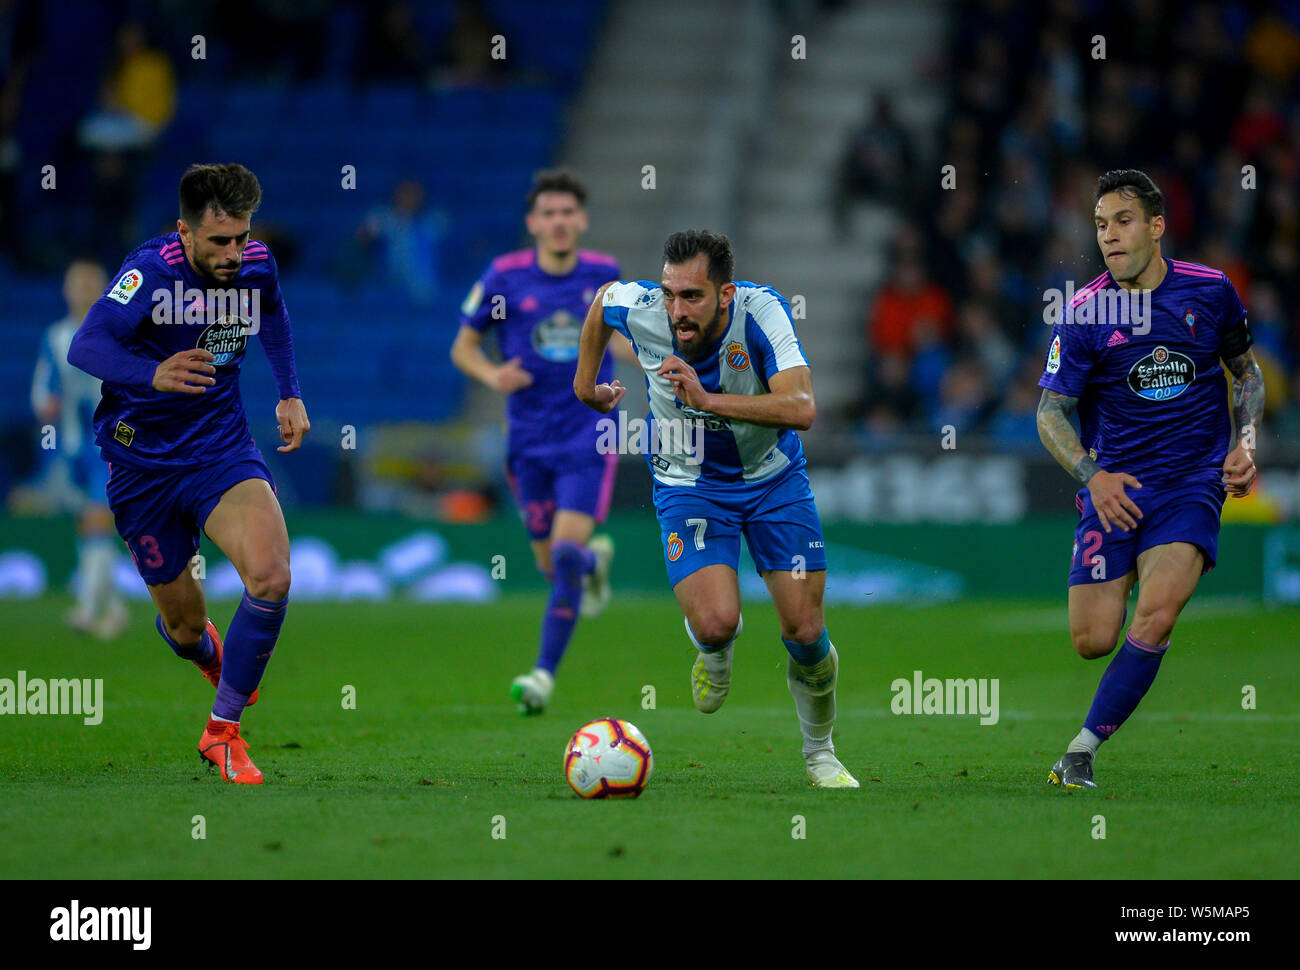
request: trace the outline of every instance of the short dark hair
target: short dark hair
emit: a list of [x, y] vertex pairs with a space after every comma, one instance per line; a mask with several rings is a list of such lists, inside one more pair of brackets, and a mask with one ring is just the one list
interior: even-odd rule
[[663, 256], [666, 264], [677, 265], [690, 261], [699, 254], [705, 254], [708, 259], [708, 279], [720, 287], [733, 279], [735, 260], [731, 242], [725, 234], [699, 229], [678, 231], [669, 236], [664, 245]]
[[545, 169], [534, 174], [532, 186], [526, 198], [526, 211], [531, 212], [539, 195], [546, 192], [559, 192], [571, 194], [575, 197], [580, 207], [585, 205], [587, 194], [587, 186], [573, 171], [566, 169]]
[[205, 163], [191, 165], [181, 179], [179, 189], [180, 217], [193, 228], [197, 227], [210, 208], [218, 215], [224, 214], [237, 219], [248, 218], [259, 208], [261, 200], [261, 187], [254, 173], [238, 163], [217, 164]]
[[1137, 198], [1141, 203], [1148, 221], [1155, 217], [1164, 215], [1164, 202], [1162, 193], [1150, 177], [1140, 170], [1132, 169], [1110, 170], [1098, 178], [1095, 201], [1099, 201], [1105, 194], [1116, 192], [1126, 199]]

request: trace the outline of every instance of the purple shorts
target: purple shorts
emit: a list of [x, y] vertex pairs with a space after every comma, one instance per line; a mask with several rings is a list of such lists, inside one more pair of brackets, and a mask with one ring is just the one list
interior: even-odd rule
[[1222, 507], [1227, 493], [1219, 482], [1215, 481], [1163, 486], [1146, 485], [1140, 489], [1126, 488], [1126, 493], [1144, 514], [1134, 531], [1124, 532], [1112, 520], [1110, 534], [1106, 533], [1092, 504], [1089, 489], [1081, 489], [1075, 497], [1080, 519], [1076, 530], [1069, 582], [1070, 586], [1105, 582], [1121, 578], [1135, 569], [1138, 556], [1148, 548], [1173, 542], [1187, 542], [1199, 547], [1205, 558], [1203, 574], [1211, 570], [1216, 562]]
[[570, 510], [590, 515], [598, 524], [604, 521], [610, 505], [618, 459], [618, 454], [593, 454], [589, 455], [562, 454], [509, 456], [506, 467], [506, 475], [531, 539], [545, 540], [550, 534], [555, 513], [559, 510]]
[[140, 574], [148, 586], [171, 582], [186, 568], [200, 547], [200, 533], [209, 516], [227, 490], [245, 479], [264, 479], [275, 490], [274, 481], [259, 451], [251, 451], [228, 460], [188, 470], [166, 473], [136, 469], [110, 463], [107, 497], [119, 533], [126, 543]]

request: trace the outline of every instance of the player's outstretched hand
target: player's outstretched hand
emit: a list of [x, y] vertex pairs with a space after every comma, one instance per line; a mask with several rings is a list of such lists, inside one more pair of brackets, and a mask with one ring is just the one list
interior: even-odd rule
[[623, 398], [627, 389], [616, 379], [610, 383], [596, 385], [594, 389], [595, 396], [590, 405], [601, 413], [606, 414], [613, 410]]
[[657, 372], [659, 376], [665, 377], [672, 383], [676, 396], [688, 406], [702, 410], [708, 410], [708, 392], [704, 390], [697, 374], [691, 366], [675, 355], [671, 355], [664, 359]]
[[1095, 473], [1088, 483], [1093, 505], [1106, 533], [1111, 533], [1111, 522], [1127, 533], [1136, 528], [1138, 519], [1143, 517], [1141, 510], [1125, 492], [1124, 486], [1128, 485], [1134, 488], [1142, 487], [1134, 477], [1125, 473], [1110, 473], [1102, 470]]
[[152, 385], [155, 390], [191, 394], [202, 394], [207, 386], [214, 386], [216, 369], [210, 362], [216, 358], [210, 351], [199, 348], [192, 348], [177, 353], [159, 363], [154, 373]]
[[310, 429], [310, 423], [307, 417], [304, 404], [301, 399], [294, 398], [281, 400], [275, 409], [280, 437], [285, 443], [277, 448], [278, 452], [290, 452], [298, 449], [305, 435]]
[[1251, 452], [1239, 445], [1227, 455], [1223, 467], [1224, 474], [1223, 482], [1230, 496], [1243, 497], [1250, 493], [1257, 476], [1257, 471]]
[[516, 357], [497, 366], [492, 376], [492, 385], [496, 390], [506, 394], [510, 394], [533, 383], [532, 375], [521, 366], [521, 357]]

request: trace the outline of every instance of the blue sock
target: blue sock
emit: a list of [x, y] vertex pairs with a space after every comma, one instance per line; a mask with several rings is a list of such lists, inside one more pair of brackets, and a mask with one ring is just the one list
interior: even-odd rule
[[1104, 672], [1084, 726], [1103, 741], [1109, 738], [1135, 710], [1155, 679], [1168, 644], [1154, 646], [1137, 640], [1130, 632]]
[[225, 636], [223, 666], [213, 709], [214, 716], [230, 721], [238, 721], [249, 697], [258, 686], [273, 652], [285, 615], [288, 599], [272, 602], [256, 598], [245, 591]]
[[782, 637], [782, 641], [792, 659], [799, 665], [805, 667], [811, 667], [823, 660], [829, 652], [831, 643], [827, 629], [825, 627], [818, 639], [810, 643], [800, 643]]
[[583, 576], [595, 567], [594, 555], [586, 547], [570, 541], [559, 541], [552, 544], [553, 577], [551, 593], [543, 619], [540, 647], [536, 666], [554, 674], [569, 644], [577, 621], [582, 592], [581, 586]]
[[185, 660], [192, 661], [204, 666], [210, 663], [215, 657], [215, 647], [206, 628], [197, 644], [188, 646], [184, 646], [178, 643], [168, 634], [161, 615], [156, 616], [155, 626], [160, 635], [177, 656]]

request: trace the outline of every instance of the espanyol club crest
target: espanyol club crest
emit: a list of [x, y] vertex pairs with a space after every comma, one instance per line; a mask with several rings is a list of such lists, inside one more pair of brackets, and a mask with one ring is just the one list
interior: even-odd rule
[[675, 531], [669, 534], [667, 542], [667, 556], [668, 560], [674, 562], [678, 560], [684, 551], [684, 543]]
[[1195, 340], [1195, 327], [1196, 315], [1190, 310], [1184, 310], [1182, 317], [1183, 321], [1188, 327], [1192, 339]]
[[733, 342], [728, 345], [726, 352], [726, 360], [729, 367], [738, 372], [745, 371], [750, 366], [750, 360], [742, 344], [738, 342]]

